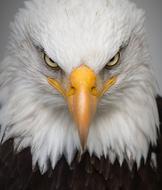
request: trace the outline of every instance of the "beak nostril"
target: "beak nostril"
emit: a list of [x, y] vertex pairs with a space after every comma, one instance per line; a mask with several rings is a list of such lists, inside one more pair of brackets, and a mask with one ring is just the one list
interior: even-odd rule
[[71, 86], [71, 90], [74, 91], [76, 90], [75, 87]]
[[74, 86], [70, 86], [71, 89], [75, 89], [75, 87]]
[[97, 87], [95, 86], [94, 85], [91, 89], [91, 91], [92, 95], [96, 96], [97, 92]]
[[68, 92], [67, 91], [67, 96], [71, 96], [75, 94], [75, 89], [76, 91], [75, 87], [71, 86]]
[[96, 86], [93, 86], [91, 89], [91, 91], [96, 90]]

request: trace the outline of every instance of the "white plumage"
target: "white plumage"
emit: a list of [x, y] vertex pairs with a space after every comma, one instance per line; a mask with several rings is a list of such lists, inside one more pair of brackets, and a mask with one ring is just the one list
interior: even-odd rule
[[[61, 155], [65, 155], [69, 164], [72, 161], [75, 151], [80, 149], [80, 142], [77, 130], [69, 112], [67, 104], [63, 97], [47, 83], [47, 75], [56, 78], [63, 83], [66, 88], [68, 77], [72, 70], [83, 64], [91, 68], [100, 78], [100, 85], [108, 78], [114, 75], [118, 76], [117, 83], [101, 98], [97, 108], [97, 112], [91, 124], [87, 144], [87, 149], [91, 155], [93, 153], [99, 157], [102, 155], [108, 156], [113, 164], [116, 157], [122, 165], [124, 158], [130, 163], [135, 161], [139, 167], [141, 157], [147, 158], [149, 144], [156, 144], [157, 134], [157, 130], [159, 122], [155, 99], [156, 93], [156, 84], [149, 65], [150, 59], [145, 39], [144, 22], [144, 12], [136, 7], [134, 4], [126, 0], [33, 0], [25, 3], [25, 8], [20, 10], [16, 16], [15, 21], [12, 25], [12, 31], [7, 53], [6, 57], [0, 65], [0, 101], [2, 105], [0, 112], [0, 121], [1, 125], [0, 138], [3, 142], [12, 137], [15, 137], [15, 148], [20, 150], [30, 145], [33, 159], [33, 167], [38, 162], [40, 168], [43, 173], [47, 170], [47, 160], [50, 159], [53, 169]], [[46, 67], [42, 58], [42, 50], [62, 68], [63, 72], [56, 72]], [[121, 59], [119, 65], [110, 70], [105, 70], [104, 66], [121, 48]]]

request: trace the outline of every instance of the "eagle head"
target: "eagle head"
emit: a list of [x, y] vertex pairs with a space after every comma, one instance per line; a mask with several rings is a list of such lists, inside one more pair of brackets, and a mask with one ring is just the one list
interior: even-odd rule
[[77, 150], [82, 153], [88, 151], [90, 155], [94, 154], [98, 157], [104, 156], [109, 158], [112, 164], [117, 158], [120, 164], [125, 160], [129, 163], [136, 162], [139, 167], [141, 158], [146, 160], [150, 144], [155, 146], [157, 137], [157, 131], [159, 124], [157, 108], [155, 99], [156, 93], [156, 83], [149, 64], [150, 60], [145, 36], [144, 23], [144, 14], [143, 10], [137, 8], [134, 3], [124, 0], [32, 0], [26, 2], [24, 8], [19, 10], [11, 27], [12, 31], [5, 59], [0, 63], [0, 101], [1, 105], [0, 114], [0, 122], [1, 126], [0, 135], [0, 139], [3, 143], [10, 138], [14, 138], [14, 147], [18, 152], [27, 147], [31, 148], [33, 167], [37, 162], [43, 173], [48, 169], [48, 160], [50, 160], [53, 169], [61, 156], [64, 155], [70, 165]]

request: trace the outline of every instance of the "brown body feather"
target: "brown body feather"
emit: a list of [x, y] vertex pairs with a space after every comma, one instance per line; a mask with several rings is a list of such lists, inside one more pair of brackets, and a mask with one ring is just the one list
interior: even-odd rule
[[[138, 171], [135, 164], [133, 167], [131, 172], [126, 162], [123, 163], [122, 168], [117, 161], [112, 165], [110, 164], [109, 160], [103, 157], [99, 159], [94, 156], [90, 157], [88, 153], [85, 153], [80, 161], [79, 160], [77, 154], [75, 159], [70, 167], [62, 156], [55, 169], [56, 170], [49, 169], [48, 172], [43, 175], [40, 174], [38, 167], [33, 172], [32, 167], [32, 157], [29, 148], [24, 150], [20, 153], [16, 154], [13, 149], [13, 138], [0, 146], [0, 190], [161, 190], [162, 188], [162, 134], [160, 130], [157, 147], [150, 147], [148, 158], [146, 164], [142, 163], [140, 168]], [[157, 155], [157, 167], [156, 169], [150, 164], [152, 151]], [[157, 97], [157, 101], [161, 122], [162, 120], [162, 99]], [[49, 164], [49, 168], [51, 168], [50, 163]], [[162, 131], [162, 125], [161, 126], [160, 126]]]

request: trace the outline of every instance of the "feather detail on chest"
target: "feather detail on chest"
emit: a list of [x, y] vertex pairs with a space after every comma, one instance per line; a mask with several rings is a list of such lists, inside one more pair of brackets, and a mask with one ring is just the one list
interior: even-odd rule
[[[157, 147], [150, 147], [150, 148], [146, 163], [144, 163], [144, 160], [141, 160], [141, 165], [138, 171], [136, 164], [132, 164], [130, 167], [125, 160], [121, 167], [117, 159], [112, 165], [108, 158], [102, 156], [99, 160], [95, 155], [91, 156], [87, 153], [84, 153], [81, 157], [78, 152], [70, 167], [63, 156], [59, 161], [53, 171], [51, 167], [49, 161], [49, 169], [43, 176], [40, 172], [37, 165], [33, 171], [32, 168], [32, 157], [30, 151], [30, 147], [26, 149], [17, 154], [13, 149], [13, 141], [12, 139], [0, 146], [0, 189], [5, 190], [64, 190], [81, 190], [85, 189], [90, 190], [107, 190], [105, 189], [116, 190], [160, 190], [162, 187], [162, 135], [159, 133], [158, 143]], [[158, 105], [160, 118], [162, 121], [162, 98], [157, 98]]]

